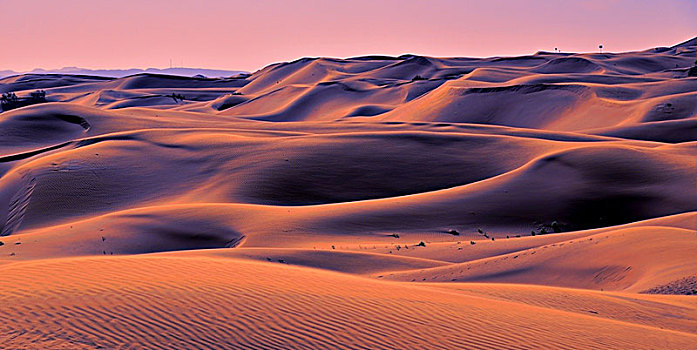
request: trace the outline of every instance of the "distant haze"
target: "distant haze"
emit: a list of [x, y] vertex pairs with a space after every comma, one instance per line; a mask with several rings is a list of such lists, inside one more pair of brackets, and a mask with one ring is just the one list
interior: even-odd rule
[[65, 74], [86, 75], [108, 77], [123, 77], [136, 74], [144, 73], [161, 74], [192, 77], [198, 75], [209, 78], [215, 78], [228, 77], [243, 73], [247, 73], [242, 71], [220, 70], [197, 68], [186, 68], [182, 67], [159, 69], [155, 68], [141, 69], [90, 69], [75, 67], [64, 67], [59, 69], [36, 69], [24, 72], [18, 72], [10, 70], [0, 70], [0, 77], [29, 73], [42, 74]]
[[302, 0], [292, 2], [276, 0], [256, 1], [199, 0], [194, 2], [125, 0], [116, 1], [71, 0], [59, 1], [1, 1], [0, 70], [29, 71], [35, 68], [54, 69], [71, 65], [95, 69], [122, 68], [171, 67], [197, 67], [253, 71], [273, 62], [291, 60], [305, 56], [326, 56], [345, 57], [370, 54], [396, 54], [411, 53], [435, 56], [476, 56], [517, 55], [558, 48], [563, 51], [578, 52], [596, 51], [601, 43], [606, 51], [641, 50], [656, 46], [669, 46], [695, 36], [697, 32], [697, 0], [603, 0], [569, 1], [532, 0], [510, 1], [497, 0], [481, 1], [451, 0], [414, 1], [394, 0], [364, 0], [348, 1]]

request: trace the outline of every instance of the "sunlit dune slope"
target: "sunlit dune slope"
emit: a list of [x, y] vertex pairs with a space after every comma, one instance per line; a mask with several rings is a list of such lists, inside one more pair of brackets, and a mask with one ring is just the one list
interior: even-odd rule
[[[694, 325], [694, 307], [662, 300], [623, 299], [573, 291], [566, 293], [580, 299], [576, 307], [556, 306], [553, 293], [525, 293], [524, 302], [502, 301], [498, 298], [440, 289], [368, 280], [351, 276], [290, 267], [277, 264], [206, 258], [120, 257], [27, 262], [0, 266], [2, 317], [13, 321], [1, 324], [0, 340], [8, 347], [59, 348], [186, 348], [190, 347], [256, 349], [344, 348], [409, 349], [497, 348], [502, 349], [551, 348], [687, 348], [697, 340], [697, 336], [674, 324], [670, 317], [683, 317]], [[653, 306], [639, 315], [653, 317], [652, 325], [624, 320], [617, 304], [638, 305], [649, 302]], [[41, 318], [51, 322], [36, 322], [37, 315]]]

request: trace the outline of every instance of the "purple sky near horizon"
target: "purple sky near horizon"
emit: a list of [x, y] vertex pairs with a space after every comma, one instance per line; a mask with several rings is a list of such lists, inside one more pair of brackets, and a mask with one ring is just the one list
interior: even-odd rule
[[281, 1], [277, 0], [257, 1], [198, 0], [189, 2], [156, 0], [119, 0], [10, 1], [0, 0], [0, 49], [0, 70], [26, 71], [36, 68], [52, 69], [67, 66], [90, 68], [166, 68], [171, 58], [175, 66], [253, 71], [274, 62], [287, 61], [306, 56], [346, 57], [373, 54], [398, 55], [408, 53], [436, 56], [488, 56], [529, 54], [541, 50], [551, 51], [556, 47], [568, 52], [593, 52], [601, 42], [607, 51], [619, 52], [673, 45], [697, 35], [697, 0], [574, 0], [564, 1], [536, 0], [502, 1], [431, 0], [427, 1], [385, 0], [324, 1], [316, 0]]

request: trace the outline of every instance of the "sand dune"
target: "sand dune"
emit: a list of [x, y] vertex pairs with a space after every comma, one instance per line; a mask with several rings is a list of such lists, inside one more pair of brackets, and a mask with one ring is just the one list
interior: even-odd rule
[[271, 65], [253, 73], [218, 79], [141, 74], [118, 78], [33, 73], [0, 79], [0, 92], [14, 92], [22, 99], [38, 88], [46, 91], [47, 102], [0, 112], [0, 315], [0, 348], [211, 348], [558, 349], [685, 349], [697, 343], [696, 320], [697, 168], [697, 78], [688, 76], [697, 52], [694, 39], [678, 45], [628, 53], [584, 54], [540, 52], [522, 57], [441, 58], [406, 55], [397, 57], [309, 58]]
[[697, 262], [684, 258], [697, 248], [694, 236], [694, 231], [651, 226], [637, 228], [618, 230], [547, 244], [459, 264], [385, 276], [402, 280], [453, 281], [475, 281], [521, 283], [530, 283], [589, 289], [618, 290], [638, 292], [655, 286], [662, 285], [690, 276], [697, 267]]
[[[141, 347], [146, 342], [149, 348], [332, 348], [420, 349], [485, 348], [517, 349], [534, 348], [602, 347], [647, 349], [654, 348], [687, 348], [697, 340], [696, 336], [673, 323], [671, 317], [682, 317], [693, 325], [695, 308], [658, 299], [640, 311], [640, 316], [650, 315], [654, 322], [650, 325], [612, 318], [630, 305], [642, 305], [641, 299], [622, 301], [623, 295], [611, 296], [569, 291], [562, 295], [583, 296], [581, 310], [559, 310], [551, 291], [521, 302], [501, 301], [499, 297], [484, 297], [440, 289], [374, 281], [351, 276], [287, 267], [277, 264], [203, 258], [139, 258], [120, 257], [27, 262], [1, 266], [3, 317], [14, 321], [1, 324], [3, 345], [22, 348], [30, 342], [36, 348], [90, 348]], [[34, 314], [52, 321], [36, 324]], [[63, 271], [72, 271], [60, 279], [54, 277]]]

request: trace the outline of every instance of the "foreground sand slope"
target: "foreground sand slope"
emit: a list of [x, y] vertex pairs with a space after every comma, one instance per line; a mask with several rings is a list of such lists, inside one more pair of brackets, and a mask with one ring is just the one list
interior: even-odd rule
[[[697, 340], [697, 335], [673, 329], [671, 318], [680, 317], [694, 324], [695, 306], [661, 300], [627, 298], [621, 295], [608, 297], [570, 290], [564, 295], [594, 308], [584, 312], [555, 309], [553, 297], [545, 292], [538, 296], [525, 293], [529, 299], [522, 303], [498, 300], [482, 293], [478, 296], [453, 290], [374, 281], [346, 275], [265, 263], [253, 263], [232, 259], [119, 257], [115, 258], [88, 258], [18, 263], [0, 266], [1, 316], [8, 321], [1, 324], [0, 341], [9, 348], [174, 348], [307, 349], [311, 348], [438, 349], [622, 348], [645, 349], [690, 348]], [[651, 325], [628, 322], [622, 319], [622, 302], [632, 305], [662, 305], [662, 310], [651, 309], [642, 315], [652, 318]], [[605, 313], [615, 313], [619, 319], [613, 319]]]

